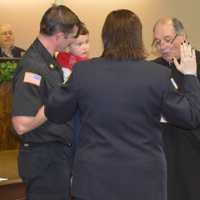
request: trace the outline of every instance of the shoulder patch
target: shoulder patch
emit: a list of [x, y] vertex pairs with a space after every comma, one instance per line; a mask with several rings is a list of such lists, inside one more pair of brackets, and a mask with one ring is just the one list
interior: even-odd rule
[[25, 72], [24, 78], [24, 82], [27, 83], [34, 84], [32, 85], [40, 86], [41, 80], [42, 79], [41, 75], [35, 73], [29, 72]]

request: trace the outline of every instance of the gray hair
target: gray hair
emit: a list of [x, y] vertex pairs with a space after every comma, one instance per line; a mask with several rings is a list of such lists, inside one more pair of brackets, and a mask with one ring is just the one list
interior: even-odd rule
[[184, 32], [185, 32], [185, 29], [181, 21], [178, 19], [174, 17], [165, 17], [161, 18], [155, 23], [153, 28], [153, 32], [155, 31], [156, 27], [158, 24], [162, 24], [171, 23], [174, 28], [175, 31], [177, 35], [179, 35]]
[[184, 32], [185, 32], [185, 29], [181, 21], [176, 18], [172, 18], [172, 23], [175, 31], [177, 35], [179, 35]]

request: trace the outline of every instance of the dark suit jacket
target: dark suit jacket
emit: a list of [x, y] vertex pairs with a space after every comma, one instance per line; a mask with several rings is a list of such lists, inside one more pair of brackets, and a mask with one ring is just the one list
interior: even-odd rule
[[[172, 73], [171, 75], [177, 84], [179, 88], [179, 90], [182, 90], [183, 85], [184, 75], [179, 72], [176, 68], [174, 64], [170, 64], [165, 60], [161, 57], [160, 57], [156, 59], [155, 58], [154, 62], [159, 64], [163, 65], [168, 68], [171, 69]], [[185, 132], [186, 134], [190, 134], [192, 136], [190, 136], [192, 140], [196, 140], [196, 142], [199, 142], [199, 150], [200, 148], [200, 127], [195, 128], [197, 129], [190, 130], [183, 130], [182, 128], [182, 132], [186, 131]], [[197, 69], [197, 74], [199, 81], [200, 79], [200, 52], [198, 51], [196, 51], [196, 59], [198, 68]], [[178, 131], [177, 127], [173, 127], [177, 129]]]
[[[164, 149], [166, 156], [167, 164], [168, 196], [167, 194], [169, 200], [176, 200], [180, 199], [183, 200], [195, 200], [200, 199], [200, 191], [198, 186], [200, 185], [200, 132], [200, 126], [196, 128], [191, 130], [182, 128], [170, 123], [161, 123], [163, 135]], [[177, 84], [180, 91], [182, 90], [184, 78], [184, 75], [179, 72], [176, 68], [174, 64], [170, 64], [165, 60], [161, 56], [153, 61], [168, 68], [172, 70], [172, 74], [171, 75]], [[197, 72], [198, 77], [200, 81], [200, 52], [196, 50], [196, 59], [198, 67]]]
[[[25, 50], [21, 48], [14, 46], [12, 50], [12, 53], [13, 57], [18, 57], [16, 58], [22, 57], [25, 52]], [[0, 57], [8, 57], [2, 50], [0, 47]]]
[[196, 126], [200, 121], [200, 94], [197, 92], [200, 88], [198, 81], [194, 76], [185, 76], [185, 83], [184, 87], [185, 95], [177, 92], [170, 80], [170, 70], [160, 65], [145, 61], [113, 61], [100, 58], [90, 60], [78, 63], [74, 66], [72, 76], [66, 85], [52, 92], [49, 98], [45, 112], [48, 118], [55, 123], [62, 123], [67, 120], [71, 119], [76, 110], [80, 110], [81, 125], [80, 134], [80, 141], [75, 160], [72, 189], [72, 193], [78, 197], [89, 200], [166, 200], [166, 164], [162, 144], [162, 140], [160, 126], [160, 117], [162, 112], [173, 123], [177, 123], [182, 126]]

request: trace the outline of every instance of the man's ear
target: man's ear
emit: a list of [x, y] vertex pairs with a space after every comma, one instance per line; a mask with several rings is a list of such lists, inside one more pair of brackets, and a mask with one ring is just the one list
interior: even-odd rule
[[62, 32], [58, 32], [54, 34], [56, 40], [60, 40], [59, 39], [64, 37], [64, 33]]
[[188, 40], [187, 39], [187, 34], [184, 32], [183, 31], [180, 35], [182, 36], [184, 41]]

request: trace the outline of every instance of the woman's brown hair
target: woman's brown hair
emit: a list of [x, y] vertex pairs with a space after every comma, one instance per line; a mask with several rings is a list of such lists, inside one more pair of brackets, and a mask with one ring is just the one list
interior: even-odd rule
[[107, 17], [103, 26], [102, 33], [103, 46], [104, 48], [103, 52], [102, 57], [112, 59], [122, 60], [129, 59], [140, 60], [145, 58], [145, 53], [142, 36], [142, 26], [141, 22], [139, 18], [136, 14], [129, 10], [125, 9], [119, 9], [121, 10], [116, 10], [111, 12]]

